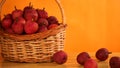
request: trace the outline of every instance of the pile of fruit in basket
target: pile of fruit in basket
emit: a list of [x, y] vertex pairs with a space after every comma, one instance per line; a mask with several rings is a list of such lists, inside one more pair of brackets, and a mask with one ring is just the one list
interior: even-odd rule
[[41, 9], [37, 9], [33, 8], [33, 7], [30, 2], [29, 6], [25, 6], [23, 10], [19, 9], [18, 10], [15, 6], [15, 10], [12, 11], [12, 12], [5, 15], [1, 22], [1, 26], [5, 32], [13, 34], [20, 34], [18, 35], [27, 34], [32, 34], [40, 32], [44, 32], [45, 31], [53, 28], [58, 26], [59, 25], [61, 24], [59, 23], [57, 18], [54, 16], [48, 16], [48, 12], [44, 9], [46, 8]]

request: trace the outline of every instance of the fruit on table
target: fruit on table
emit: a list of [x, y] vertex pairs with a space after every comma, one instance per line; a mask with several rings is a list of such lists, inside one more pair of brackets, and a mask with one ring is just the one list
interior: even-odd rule
[[85, 62], [89, 59], [90, 59], [90, 57], [88, 53], [86, 52], [82, 52], [78, 54], [77, 59], [76, 59], [79, 64], [84, 65]]
[[34, 21], [29, 20], [25, 23], [24, 27], [25, 33], [30, 34], [36, 33], [38, 29], [39, 28], [38, 23], [37, 23]]
[[64, 64], [67, 60], [67, 55], [64, 51], [60, 50], [62, 51], [59, 51], [53, 54], [53, 58], [52, 56], [54, 62], [58, 63], [59, 64]]
[[95, 55], [97, 59], [101, 61], [105, 61], [109, 56], [109, 54], [112, 52], [110, 52], [105, 48], [101, 48], [99, 49], [98, 49]]
[[15, 5], [15, 9], [16, 10], [12, 11], [12, 18], [15, 19], [19, 17], [22, 17], [23, 13], [24, 12], [20, 9], [17, 9]]
[[84, 64], [84, 68], [98, 68], [98, 66], [97, 62], [93, 59], [89, 58]]
[[120, 57], [116, 56], [114, 56], [110, 58], [109, 62], [110, 68], [120, 68]]

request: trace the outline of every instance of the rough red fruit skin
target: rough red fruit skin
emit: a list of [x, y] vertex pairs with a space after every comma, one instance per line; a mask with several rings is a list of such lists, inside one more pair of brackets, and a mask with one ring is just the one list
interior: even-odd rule
[[12, 30], [15, 32], [13, 33], [19, 34], [23, 34], [24, 30], [24, 25], [26, 22], [24, 18], [20, 17], [19, 17], [15, 19], [13, 24], [12, 25]]
[[50, 24], [48, 27], [48, 29], [52, 29], [58, 26], [58, 24]]
[[24, 24], [15, 22], [12, 24], [12, 30], [13, 30], [15, 34], [22, 34], [24, 30]]
[[57, 18], [54, 16], [49, 16], [47, 19], [50, 25], [51, 24], [59, 24]]
[[48, 14], [45, 10], [45, 8], [41, 9], [37, 9], [36, 11], [38, 12], [38, 17], [41, 18], [48, 18]]
[[14, 20], [15, 21], [18, 23], [20, 23], [25, 24], [26, 22], [24, 18], [23, 17], [19, 17]]
[[12, 24], [12, 19], [10, 18], [5, 18], [3, 19], [1, 24], [4, 29], [10, 28]]
[[109, 62], [110, 68], [120, 68], [120, 57], [114, 56], [110, 58]]
[[23, 11], [19, 9], [14, 8], [16, 9], [13, 11], [12, 12], [12, 18], [15, 19], [19, 17], [22, 17], [23, 15]]
[[23, 10], [24, 14], [25, 13], [32, 9], [33, 8], [30, 2], [29, 6], [25, 6]]
[[29, 20], [29, 21], [26, 22], [24, 28], [26, 34], [32, 34], [37, 32], [39, 27], [38, 25], [39, 24], [34, 21]]
[[86, 52], [81, 52], [77, 57], [77, 62], [82, 65], [84, 65], [84, 64], [86, 61], [87, 60], [90, 58], [89, 54]]
[[8, 18], [12, 19], [12, 14], [8, 14], [4, 15], [5, 17], [3, 18]]
[[38, 17], [38, 15], [37, 11], [33, 8], [29, 9], [24, 12], [24, 18], [27, 20], [32, 20], [37, 21]]
[[13, 28], [7, 28], [9, 29], [5, 29], [5, 33], [6, 32], [10, 34], [15, 34], [13, 30], [11, 29]]
[[108, 58], [109, 54], [108, 50], [105, 48], [102, 48], [98, 49], [95, 55], [98, 60], [103, 61], [104, 61]]
[[43, 25], [48, 26], [48, 21], [44, 18], [39, 18], [37, 22], [39, 25]]
[[57, 63], [58, 64], [64, 64], [67, 60], [67, 54], [63, 51], [59, 51], [53, 54], [53, 61]]
[[84, 68], [98, 68], [98, 66], [97, 62], [93, 59], [91, 59], [91, 58], [87, 60], [84, 65]]
[[48, 30], [46, 26], [44, 25], [40, 25], [38, 31], [39, 32], [43, 32]]

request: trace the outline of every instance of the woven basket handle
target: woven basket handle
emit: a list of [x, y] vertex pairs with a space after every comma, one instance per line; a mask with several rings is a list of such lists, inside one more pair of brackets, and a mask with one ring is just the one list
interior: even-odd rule
[[66, 24], [65, 23], [65, 20], [64, 11], [59, 0], [55, 0], [58, 5], [58, 6], [60, 9], [61, 14], [62, 18], [62, 23]]
[[[66, 24], [65, 23], [65, 20], [64, 11], [59, 0], [55, 0], [57, 4], [60, 9], [61, 14], [62, 18], [62, 23]], [[0, 21], [1, 19], [1, 13], [2, 7], [6, 0], [2, 0], [0, 3]]]
[[0, 21], [1, 19], [1, 13], [2, 7], [6, 0], [1, 0], [0, 5]]

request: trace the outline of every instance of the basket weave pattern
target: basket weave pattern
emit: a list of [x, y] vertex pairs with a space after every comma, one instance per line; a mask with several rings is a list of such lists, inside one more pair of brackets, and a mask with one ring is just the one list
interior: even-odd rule
[[15, 40], [5, 37], [0, 37], [1, 41], [0, 41], [2, 45], [2, 56], [3, 56], [5, 60], [11, 61], [22, 62], [51, 62], [52, 60], [51, 61], [51, 57], [56, 51], [61, 50], [63, 50], [64, 44], [63, 46], [64, 42], [64, 35], [65, 31], [63, 31], [54, 36], [51, 36], [45, 39], [41, 40], [37, 39], [33, 40], [29, 40], [19, 41]]
[[[15, 35], [17, 36], [7, 34], [2, 31], [0, 31], [0, 42], [2, 53], [1, 52], [3, 59], [4, 57], [4, 60], [16, 62], [52, 62], [52, 55], [56, 52], [60, 50], [63, 50], [64, 49], [65, 29], [66, 25], [62, 25], [62, 26], [56, 28], [52, 30], [48, 30], [48, 31], [43, 33], [43, 34], [41, 33], [36, 34], [23, 36], [19, 37], [21, 35]], [[55, 0], [60, 8], [61, 10], [63, 22], [64, 22], [63, 12], [59, 2], [57, 1], [59, 0]], [[47, 33], [49, 34], [44, 34], [46, 33]], [[2, 6], [1, 4], [0, 7]], [[6, 0], [2, 0], [4, 1]]]

